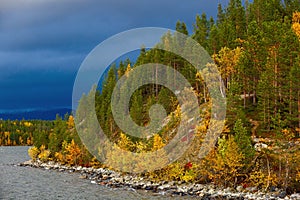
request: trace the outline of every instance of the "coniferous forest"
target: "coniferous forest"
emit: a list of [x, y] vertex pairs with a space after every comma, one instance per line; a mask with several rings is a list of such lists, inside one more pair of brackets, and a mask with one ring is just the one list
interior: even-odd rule
[[[254, 187], [264, 190], [274, 187], [278, 187], [290, 192], [300, 192], [300, 0], [256, 0], [242, 4], [242, 0], [230, 0], [226, 7], [219, 5], [216, 19], [205, 14], [196, 15], [192, 30], [189, 34], [186, 24], [181, 21], [177, 21], [175, 28], [179, 32], [193, 38], [210, 54], [219, 71], [226, 90], [227, 105], [226, 116], [226, 124], [215, 146], [205, 158], [199, 159], [197, 154], [210, 123], [211, 115], [211, 98], [206, 85], [202, 77], [191, 64], [182, 58], [169, 52], [154, 48], [150, 49], [141, 48], [140, 54], [135, 63], [128, 59], [111, 65], [104, 81], [96, 92], [96, 96], [92, 97], [88, 94], [83, 96], [79, 104], [77, 112], [84, 112], [84, 106], [90, 98], [95, 98], [97, 119], [106, 136], [121, 149], [138, 153], [143, 157], [143, 153], [160, 149], [168, 143], [175, 135], [180, 121], [180, 111], [176, 97], [169, 89], [157, 84], [151, 84], [145, 85], [134, 92], [130, 99], [130, 116], [138, 126], [145, 126], [150, 123], [149, 108], [156, 103], [163, 105], [166, 111], [167, 115], [163, 128], [150, 138], [142, 139], [123, 133], [114, 120], [111, 108], [111, 98], [113, 90], [120, 78], [131, 73], [137, 66], [148, 63], [160, 63], [171, 67], [183, 75], [191, 84], [200, 106], [200, 118], [204, 120], [200, 125], [193, 128], [194, 139], [186, 152], [176, 161], [161, 169], [140, 174], [153, 180], [168, 180], [203, 183], [213, 183], [220, 186], [229, 187], [235, 187], [241, 184], [244, 188]], [[75, 165], [100, 167], [106, 167], [87, 151], [76, 132], [74, 118], [71, 114], [63, 119], [59, 117], [53, 122], [34, 122], [30, 124], [23, 122], [0, 122], [0, 141], [2, 145], [35, 145], [28, 151], [33, 160], [38, 159], [44, 161], [51, 160], [56, 161], [69, 165]], [[180, 48], [183, 52], [188, 45], [176, 40], [176, 34], [169, 33], [165, 34], [157, 45], [167, 48]], [[126, 156], [115, 155], [112, 151], [110, 160], [105, 163], [125, 162]], [[175, 84], [178, 78], [173, 74], [168, 74], [166, 78]], [[20, 130], [15, 125], [19, 123], [25, 128]], [[189, 140], [189, 134], [180, 140]], [[126, 94], [126, 88], [130, 85], [123, 88], [121, 92]], [[139, 167], [143, 168], [148, 163], [142, 163]], [[163, 164], [167, 161], [158, 160]]]

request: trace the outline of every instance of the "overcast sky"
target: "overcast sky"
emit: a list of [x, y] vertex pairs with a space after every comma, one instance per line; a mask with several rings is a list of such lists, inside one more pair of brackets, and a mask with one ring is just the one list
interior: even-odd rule
[[174, 29], [177, 20], [185, 21], [190, 31], [195, 20], [195, 15], [204, 12], [209, 16], [216, 16], [218, 3], [227, 4], [228, 0], [129, 0], [1, 0], [0, 7], [0, 110], [23, 109], [53, 107], [71, 107], [72, 101], [72, 88], [76, 74], [83, 60], [92, 49], [110, 36], [129, 29], [143, 27], [160, 27]]

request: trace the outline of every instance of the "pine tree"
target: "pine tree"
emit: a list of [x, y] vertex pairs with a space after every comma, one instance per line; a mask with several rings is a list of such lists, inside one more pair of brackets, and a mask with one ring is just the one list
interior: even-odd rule
[[235, 125], [233, 129], [235, 134], [234, 138], [245, 159], [245, 164], [249, 164], [253, 157], [255, 153], [254, 147], [252, 146], [251, 142], [251, 138], [249, 133], [242, 123], [242, 120], [238, 119], [235, 123]]
[[244, 156], [241, 152], [237, 144], [231, 135], [228, 139], [220, 138], [218, 142], [218, 148], [210, 152], [207, 157], [203, 160], [201, 165], [202, 169], [202, 174], [209, 177], [215, 184], [226, 186], [234, 186], [237, 182], [237, 178], [241, 175], [241, 171], [244, 166], [243, 162]]
[[232, 25], [230, 26], [234, 27], [235, 37], [238, 38], [244, 38], [245, 34], [246, 26], [245, 11], [243, 6], [242, 5], [241, 0], [230, 0], [227, 10], [228, 18], [232, 23]]
[[188, 35], [188, 33], [187, 28], [185, 23], [180, 21], [177, 21], [176, 24], [176, 31], [177, 31], [183, 34]]
[[130, 115], [134, 122], [140, 126], [143, 125], [143, 98], [141, 90], [137, 90], [132, 96], [131, 98]]
[[201, 18], [198, 14], [196, 17], [196, 23], [194, 24], [194, 28], [193, 33], [194, 31], [193, 37], [199, 44], [205, 48], [207, 48], [207, 39], [209, 31], [209, 21], [208, 23], [206, 15], [204, 12], [201, 16]]

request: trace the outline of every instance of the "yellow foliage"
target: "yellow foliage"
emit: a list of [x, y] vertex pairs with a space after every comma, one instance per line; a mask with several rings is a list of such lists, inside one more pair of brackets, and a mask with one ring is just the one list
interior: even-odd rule
[[64, 140], [62, 143], [62, 150], [65, 152], [68, 145], [68, 142]]
[[65, 148], [66, 153], [65, 157], [68, 164], [73, 165], [79, 164], [78, 163], [79, 159], [81, 155], [81, 150], [77, 144], [76, 144], [74, 140], [72, 140]]
[[196, 174], [194, 170], [187, 170], [189, 171], [185, 171], [183, 176], [179, 178], [182, 179], [180, 180], [187, 182], [194, 181], [197, 176], [197, 172]]
[[30, 137], [28, 137], [27, 140], [26, 144], [28, 145], [32, 145], [32, 141]]
[[292, 28], [296, 35], [297, 35], [300, 41], [300, 12], [296, 12], [294, 13], [293, 14], [293, 21]]
[[126, 76], [128, 76], [128, 75], [131, 70], [130, 62], [127, 66], [125, 73]]
[[10, 146], [11, 144], [10, 136], [9, 138], [8, 136], [6, 143], [6, 145]]
[[162, 138], [157, 134], [155, 134], [153, 140], [154, 140], [153, 143], [153, 147], [152, 149], [153, 151], [163, 148], [165, 145], [163, 142]]
[[293, 23], [300, 23], [300, 12], [294, 12], [293, 15]]
[[35, 146], [28, 149], [28, 154], [33, 161], [35, 161], [37, 158], [40, 152], [40, 150], [36, 147]]
[[200, 171], [199, 170], [197, 165], [193, 164], [191, 168], [189, 169], [185, 169], [185, 167], [179, 162], [175, 162], [171, 164], [170, 164], [166, 167], [158, 171], [157, 171], [150, 173], [150, 177], [151, 177], [158, 180], [180, 181], [191, 182], [189, 181], [194, 181], [198, 176]]
[[[112, 148], [111, 149], [107, 149], [107, 159], [105, 163], [110, 167], [112, 167], [118, 170], [125, 171], [123, 172], [128, 172], [132, 170], [133, 166], [132, 166], [127, 163], [131, 163], [131, 160], [125, 150], [120, 148], [117, 144], [114, 144]], [[100, 153], [100, 148], [99, 151]], [[125, 144], [124, 146], [126, 146]]]
[[296, 181], [299, 181], [300, 183], [300, 171], [299, 169], [296, 175]]
[[[147, 152], [147, 145], [142, 142], [137, 142], [133, 144], [132, 141], [124, 134], [122, 132], [119, 141], [110, 149], [106, 149], [107, 154], [106, 157], [107, 159], [105, 163], [116, 170], [119, 170], [125, 172], [133, 172], [138, 173], [143, 172], [152, 171], [158, 168], [158, 166], [162, 166], [162, 167], [166, 165], [168, 161], [167, 156], [164, 149], [158, 149], [152, 152]], [[156, 135], [157, 144], [161, 145], [158, 141], [159, 139]], [[101, 153], [100, 149], [98, 153]], [[152, 161], [155, 160], [155, 163]]]
[[46, 149], [45, 145], [41, 145], [40, 148], [40, 150], [41, 152], [45, 150]]
[[8, 131], [4, 132], [5, 139], [6, 138], [10, 136], [10, 132], [6, 132]]
[[69, 129], [73, 129], [75, 125], [74, 120], [74, 118], [71, 114], [68, 119], [67, 124]]
[[19, 142], [21, 146], [23, 143], [24, 142], [22, 137], [20, 135], [19, 138]]
[[300, 149], [297, 150], [297, 152], [296, 150], [292, 156], [294, 160], [293, 163], [295, 163], [295, 169], [296, 167], [295, 172], [296, 172], [295, 175], [295, 180], [299, 182], [300, 182]]
[[120, 136], [120, 138], [117, 144], [118, 147], [124, 150], [129, 150], [131, 149], [133, 145], [130, 139], [123, 133], [121, 133]]
[[232, 50], [226, 47], [223, 47], [219, 52], [218, 54], [214, 54], [213, 57], [215, 61], [219, 67], [223, 78], [227, 78], [231, 76], [232, 74], [236, 72], [236, 67], [238, 63], [242, 53], [242, 49], [240, 47], [236, 47], [238, 48]]
[[103, 166], [97, 159], [96, 157], [93, 157], [90, 162], [90, 165], [94, 168], [99, 168]]
[[40, 150], [40, 152], [38, 156], [39, 160], [43, 161], [41, 162], [46, 162], [48, 159], [50, 155], [50, 151], [46, 149], [44, 145], [41, 145]]
[[147, 147], [146, 144], [145, 144], [142, 142], [136, 142], [134, 146], [135, 151], [136, 153], [140, 153], [145, 151]]
[[55, 152], [55, 156], [54, 154], [56, 160], [61, 163], [65, 163], [65, 156], [60, 152]]
[[169, 164], [168, 176], [172, 179], [170, 180], [175, 180], [180, 179], [180, 176], [181, 178], [184, 174], [184, 168], [179, 164], [181, 163], [176, 162], [174, 164], [173, 162], [170, 166]]
[[295, 134], [291, 131], [287, 129], [283, 129], [281, 132], [283, 133], [284, 137], [286, 140], [290, 140], [294, 138], [295, 136]]
[[204, 175], [206, 175], [217, 184], [222, 184], [224, 185], [233, 184], [235, 180], [240, 174], [240, 169], [244, 166], [243, 162], [244, 156], [240, 151], [238, 146], [234, 140], [233, 136], [229, 136], [228, 139], [223, 138], [219, 140], [218, 144], [219, 144], [218, 148], [211, 151], [201, 163], [202, 173]]
[[24, 126], [29, 127], [33, 125], [31, 122], [24, 122]]
[[278, 178], [275, 173], [271, 173], [269, 176], [267, 172], [263, 171], [261, 167], [257, 166], [255, 170], [253, 170], [250, 174], [249, 179], [253, 186], [265, 188], [267, 188], [272, 185], [275, 186], [278, 184]]
[[181, 110], [180, 105], [177, 105], [177, 107], [175, 111], [175, 117], [176, 119], [180, 119], [181, 115]]

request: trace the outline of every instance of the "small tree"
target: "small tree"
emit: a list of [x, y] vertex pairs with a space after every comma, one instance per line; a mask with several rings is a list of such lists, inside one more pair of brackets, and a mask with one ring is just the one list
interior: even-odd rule
[[39, 160], [43, 161], [41, 162], [46, 162], [48, 159], [50, 155], [50, 151], [45, 148], [45, 145], [41, 145], [40, 150], [40, 152], [38, 156]]
[[203, 161], [201, 165], [202, 169], [202, 175], [206, 176], [215, 183], [223, 186], [236, 185], [237, 179], [240, 175], [241, 170], [244, 166], [243, 162], [244, 156], [241, 152], [237, 144], [232, 136], [227, 139], [223, 138], [219, 139], [218, 144], [218, 148], [213, 150]]
[[34, 146], [34, 147], [29, 148], [28, 150], [28, 154], [33, 161], [37, 161], [36, 160], [40, 152], [38, 148]]
[[73, 165], [77, 165], [80, 157], [81, 155], [81, 150], [77, 144], [75, 143], [73, 139], [72, 140], [68, 145], [67, 145], [65, 150], [66, 152], [66, 162], [67, 160], [68, 164]]
[[234, 129], [233, 129], [235, 134], [234, 139], [245, 159], [245, 164], [248, 164], [251, 160], [255, 154], [255, 150], [251, 142], [251, 137], [247, 130], [243, 125], [242, 121], [239, 119], [235, 122]]

